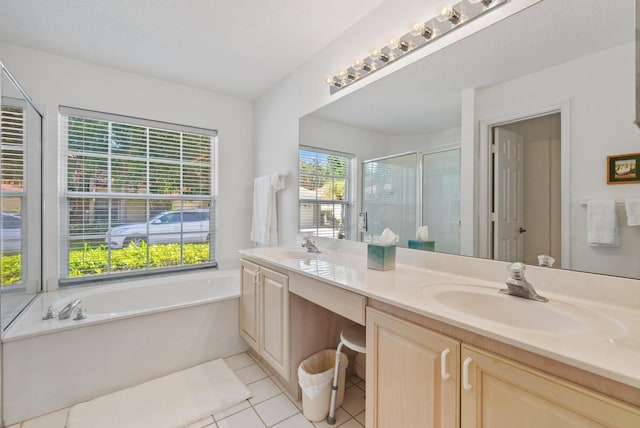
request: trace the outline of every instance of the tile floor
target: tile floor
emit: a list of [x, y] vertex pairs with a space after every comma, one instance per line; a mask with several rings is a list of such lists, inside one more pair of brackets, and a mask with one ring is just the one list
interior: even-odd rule
[[[286, 395], [276, 379], [270, 374], [269, 370], [259, 364], [247, 353], [242, 353], [225, 359], [228, 365], [251, 390], [253, 397], [235, 406], [220, 413], [216, 413], [189, 426], [188, 428], [310, 428], [327, 428], [331, 426], [324, 421], [311, 423], [303, 417], [301, 402], [294, 402]], [[364, 417], [365, 401], [364, 395], [365, 383], [355, 376], [346, 380], [346, 388], [344, 400], [342, 406], [336, 410], [336, 424], [331, 427], [350, 428], [363, 428], [365, 423]], [[64, 428], [66, 423], [68, 408], [26, 421], [19, 424], [12, 425], [6, 428]]]

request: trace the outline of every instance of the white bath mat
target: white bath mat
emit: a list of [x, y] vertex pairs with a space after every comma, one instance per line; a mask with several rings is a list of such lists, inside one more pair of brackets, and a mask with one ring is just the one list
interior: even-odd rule
[[94, 399], [74, 406], [70, 409], [66, 428], [173, 428], [184, 427], [205, 417], [237, 404], [251, 396], [249, 389], [244, 385], [222, 359], [218, 359]]

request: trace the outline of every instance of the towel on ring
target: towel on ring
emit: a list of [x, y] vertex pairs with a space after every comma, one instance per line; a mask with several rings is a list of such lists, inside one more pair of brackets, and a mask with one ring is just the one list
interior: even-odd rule
[[615, 247], [619, 246], [618, 228], [617, 226], [614, 200], [591, 200], [587, 202], [587, 240], [589, 245], [594, 246], [604, 246]]
[[259, 245], [267, 246], [278, 245], [277, 215], [276, 198], [276, 192], [285, 188], [284, 177], [278, 174], [274, 174], [259, 177], [254, 180], [253, 209], [252, 227], [250, 236], [250, 240], [255, 242]]
[[627, 226], [640, 226], [640, 199], [625, 199], [625, 206], [627, 218]]

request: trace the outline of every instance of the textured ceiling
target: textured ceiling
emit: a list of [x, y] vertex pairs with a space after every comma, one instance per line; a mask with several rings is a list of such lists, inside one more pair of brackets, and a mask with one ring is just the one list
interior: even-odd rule
[[81, 0], [0, 0], [0, 41], [108, 66], [149, 76], [250, 99], [256, 98], [310, 58], [383, 1], [381, 0]]

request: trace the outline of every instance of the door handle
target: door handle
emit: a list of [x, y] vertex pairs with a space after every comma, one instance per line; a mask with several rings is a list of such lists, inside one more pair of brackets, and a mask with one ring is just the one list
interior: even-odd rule
[[526, 228], [520, 227], [519, 228], [519, 233], [521, 233], [521, 234], [526, 232], [527, 230]]
[[441, 377], [444, 381], [450, 378], [449, 372], [448, 374], [447, 370], [447, 357], [450, 352], [450, 348], [447, 348], [441, 352]]
[[472, 389], [472, 385], [469, 382], [469, 366], [473, 360], [471, 359], [473, 358], [469, 357], [464, 360], [463, 365], [463, 386], [464, 390], [468, 391]]

